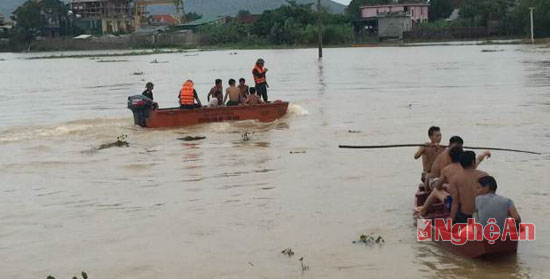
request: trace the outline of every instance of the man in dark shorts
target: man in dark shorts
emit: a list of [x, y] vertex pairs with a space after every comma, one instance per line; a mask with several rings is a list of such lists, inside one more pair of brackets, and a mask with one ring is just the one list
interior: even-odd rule
[[226, 106], [236, 106], [242, 103], [243, 100], [242, 100], [239, 88], [235, 87], [236, 82], [234, 79], [230, 79], [229, 82], [229, 86], [226, 90], [226, 94], [224, 100], [224, 104], [227, 100]]
[[465, 151], [462, 155], [460, 162], [463, 170], [452, 177], [449, 184], [449, 192], [452, 198], [452, 204], [450, 213], [450, 217], [453, 221], [453, 223], [467, 223], [469, 218], [473, 218], [473, 214], [475, 210], [475, 199], [477, 195], [477, 189], [479, 184], [478, 180], [483, 177], [488, 176], [487, 172], [480, 171], [476, 169], [476, 154], [472, 151]]

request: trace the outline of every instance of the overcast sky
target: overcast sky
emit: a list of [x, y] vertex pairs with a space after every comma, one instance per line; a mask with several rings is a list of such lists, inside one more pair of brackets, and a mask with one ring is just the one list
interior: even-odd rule
[[332, 1], [338, 2], [342, 4], [348, 5], [351, 0], [334, 0]]

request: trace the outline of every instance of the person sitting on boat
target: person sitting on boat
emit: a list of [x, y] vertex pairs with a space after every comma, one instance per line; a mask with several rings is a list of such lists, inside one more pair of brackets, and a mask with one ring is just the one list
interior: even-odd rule
[[430, 168], [430, 172], [425, 176], [424, 187], [426, 190], [430, 190], [433, 183], [434, 179], [441, 177], [441, 170], [448, 165], [452, 163], [451, 158], [449, 155], [449, 152], [453, 147], [458, 146], [462, 147], [463, 143], [463, 139], [458, 136], [454, 136], [449, 139], [449, 145], [447, 149], [439, 153]]
[[479, 184], [477, 190], [478, 195], [475, 199], [475, 212], [474, 214], [476, 222], [479, 223], [483, 226], [487, 225], [489, 218], [495, 218], [497, 224], [502, 231], [504, 229], [505, 221], [508, 217], [515, 219], [517, 226], [522, 221], [514, 205], [513, 201], [505, 197], [496, 194], [497, 183], [493, 176], [484, 176], [478, 180]]
[[246, 105], [255, 105], [262, 104], [263, 102], [260, 97], [256, 94], [256, 88], [252, 87], [248, 90], [250, 90], [250, 93], [246, 99], [244, 103]]
[[[429, 207], [434, 203], [438, 201], [445, 202], [449, 196], [449, 194], [447, 191], [448, 183], [452, 178], [463, 170], [460, 161], [463, 151], [462, 146], [455, 146], [450, 149], [449, 153], [452, 163], [444, 168], [441, 172], [441, 177], [434, 182], [434, 188], [429, 195], [422, 206], [418, 207], [419, 214], [425, 216], [428, 212]], [[450, 204], [446, 203], [449, 208], [450, 210]]]
[[154, 85], [152, 82], [148, 82], [146, 85], [146, 90], [142, 92], [142, 95], [146, 97], [151, 100], [151, 106], [153, 110], [158, 109], [158, 103], [154, 102], [153, 93], [152, 91], [154, 87]]
[[451, 207], [450, 216], [454, 223], [467, 223], [468, 219], [473, 217], [473, 214], [475, 210], [475, 199], [477, 195], [478, 179], [489, 175], [487, 173], [476, 169], [476, 154], [472, 151], [465, 151], [462, 155], [460, 161], [463, 170], [451, 178], [448, 188], [452, 199], [452, 203]]
[[[193, 109], [202, 107], [200, 99], [198, 97], [196, 90], [194, 89], [194, 85], [193, 81], [189, 80], [187, 80], [183, 85], [178, 96], [179, 98], [180, 104], [180, 108], [183, 109]], [[196, 99], [197, 103], [194, 103]]]
[[214, 98], [215, 98], [218, 100], [218, 104], [219, 106], [223, 105], [223, 84], [221, 79], [216, 79], [215, 81], [215, 85], [210, 91], [208, 94], [207, 99], [209, 102], [209, 104], [211, 100], [209, 99]]
[[255, 87], [259, 96], [263, 98], [264, 102], [268, 102], [267, 88], [269, 87], [269, 86], [266, 79], [266, 73], [269, 69], [265, 68], [264, 69], [265, 61], [261, 58], [257, 60], [255, 65], [252, 71], [254, 80], [255, 82]]
[[430, 173], [431, 167], [436, 158], [439, 154], [445, 150], [444, 147], [440, 146], [442, 135], [439, 127], [433, 126], [428, 129], [428, 134], [430, 141], [429, 143], [426, 143], [426, 145], [419, 148], [417, 152], [415, 153], [414, 158], [416, 160], [422, 157], [423, 171], [421, 177], [421, 179], [424, 183], [426, 174]]
[[224, 98], [223, 102], [226, 103], [226, 106], [236, 106], [242, 103], [242, 100], [240, 90], [234, 85], [236, 85], [236, 81], [234, 79], [230, 79], [229, 82], [229, 86], [226, 90], [226, 94]]
[[249, 94], [249, 87], [250, 86], [246, 85], [246, 81], [244, 78], [240, 78], [238, 87], [240, 91], [242, 99], [245, 101]]

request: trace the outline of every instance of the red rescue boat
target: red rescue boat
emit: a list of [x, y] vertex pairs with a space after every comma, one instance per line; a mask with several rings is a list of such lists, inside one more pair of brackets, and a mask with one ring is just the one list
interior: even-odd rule
[[[492, 245], [485, 239], [480, 241], [472, 240], [467, 240], [463, 245], [454, 244], [450, 241], [444, 241], [441, 239], [451, 239], [449, 238], [459, 239], [468, 233], [473, 234], [473, 230], [465, 231], [460, 233], [448, 231], [448, 228], [443, 225], [439, 225], [435, 222], [432, 222], [433, 228], [432, 232], [435, 234], [439, 230], [441, 234], [441, 238], [438, 242], [442, 244], [447, 249], [457, 254], [470, 258], [475, 258], [487, 255], [503, 254], [510, 253], [517, 253], [518, 241], [510, 239], [513, 238], [517, 239], [517, 233], [513, 234], [505, 240], [498, 239]], [[430, 206], [428, 213], [424, 216], [422, 215], [416, 210], [417, 206], [421, 206], [427, 198], [429, 193], [419, 189], [415, 197], [414, 207], [413, 211], [415, 216], [418, 220], [433, 220], [437, 218], [449, 218], [450, 213], [443, 203], [437, 203]]]
[[206, 123], [230, 121], [255, 120], [262, 122], [272, 122], [286, 114], [289, 102], [277, 101], [267, 104], [253, 105], [244, 105], [227, 107], [223, 106], [211, 108], [184, 109], [176, 108], [157, 109], [155, 104], [150, 101], [150, 99], [137, 95], [128, 98], [128, 108], [134, 113], [134, 123], [143, 127], [150, 128], [165, 128], [186, 126]]

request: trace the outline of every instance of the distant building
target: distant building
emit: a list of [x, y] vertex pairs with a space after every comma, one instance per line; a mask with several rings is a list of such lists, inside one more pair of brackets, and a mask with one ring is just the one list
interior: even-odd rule
[[223, 17], [214, 17], [210, 18], [203, 18], [183, 24], [177, 25], [177, 29], [184, 30], [192, 30], [194, 31], [199, 29], [204, 26], [212, 25], [217, 24], [224, 24], [227, 22], [227, 18]]
[[130, 11], [131, 11], [130, 0], [71, 0], [71, 8], [76, 20], [76, 25], [85, 31], [93, 33], [111, 33], [130, 32], [132, 29]]
[[412, 30], [413, 26], [428, 21], [428, 11], [429, 5], [422, 3], [412, 3], [408, 4], [395, 4], [383, 5], [361, 6], [361, 16], [359, 20], [356, 24], [362, 29], [369, 33], [377, 33], [379, 38], [403, 38], [403, 32]]
[[5, 19], [2, 13], [0, 13], [0, 25], [4, 25], [5, 21]]
[[154, 25], [158, 26], [161, 25], [174, 25], [178, 24], [178, 22], [176, 18], [175, 18], [171, 15], [152, 15], [151, 18], [151, 24]]

